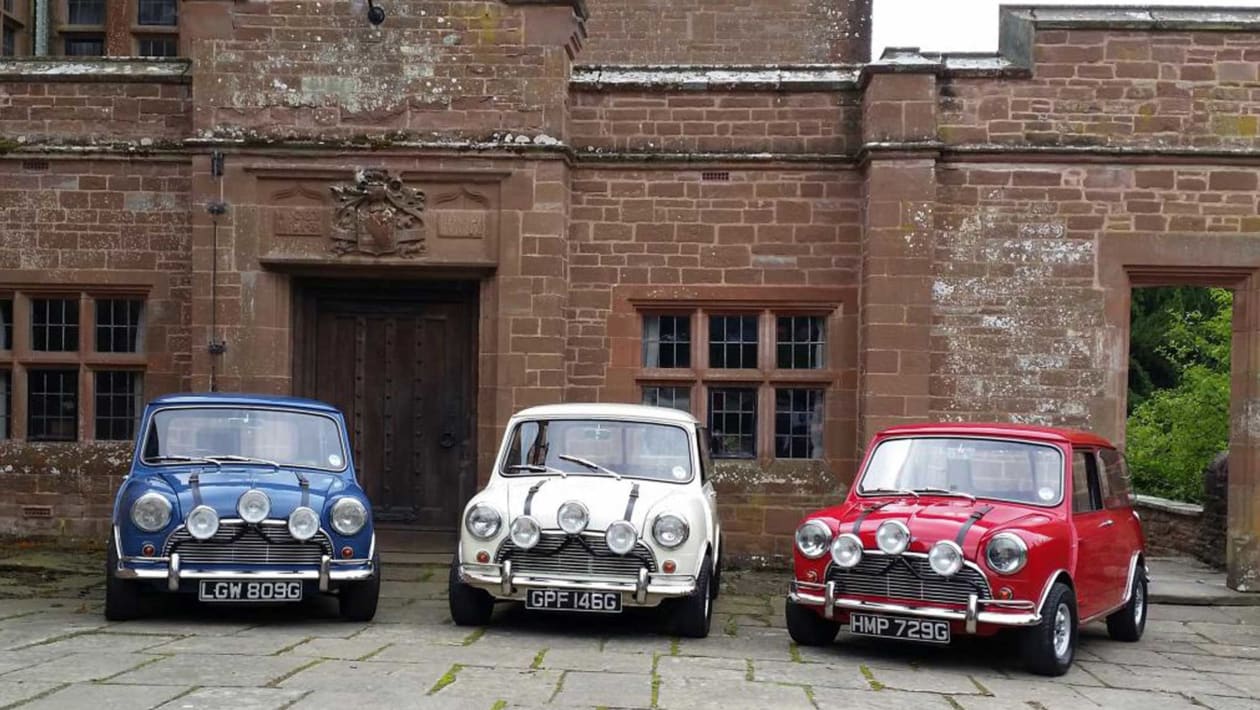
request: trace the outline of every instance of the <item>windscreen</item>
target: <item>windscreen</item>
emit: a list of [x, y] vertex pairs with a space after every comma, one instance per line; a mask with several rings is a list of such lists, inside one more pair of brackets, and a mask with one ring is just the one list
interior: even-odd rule
[[1062, 499], [1063, 457], [1056, 447], [1013, 440], [939, 437], [908, 437], [882, 441], [874, 452], [859, 485], [859, 493], [868, 494], [881, 491], [910, 491], [934, 489], [973, 496], [1040, 505], [1054, 505]]
[[[527, 420], [516, 426], [510, 439], [504, 463], [504, 474], [530, 474], [525, 468], [543, 469], [579, 474], [606, 475], [610, 471], [622, 476], [676, 482], [690, 481], [693, 475], [692, 458], [689, 436], [684, 428], [671, 425], [626, 421], [566, 420]], [[600, 471], [566, 457], [580, 458], [607, 471]]]
[[143, 455], [144, 462], [151, 464], [167, 463], [162, 457], [190, 457], [239, 456], [260, 459], [284, 465], [341, 471], [347, 464], [339, 427], [333, 418], [311, 413], [262, 409], [212, 407], [200, 408], [168, 408], [157, 412], [146, 434]]

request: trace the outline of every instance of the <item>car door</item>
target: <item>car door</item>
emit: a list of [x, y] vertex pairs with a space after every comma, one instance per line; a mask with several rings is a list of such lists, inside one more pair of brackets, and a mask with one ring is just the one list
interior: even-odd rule
[[1092, 448], [1074, 448], [1072, 470], [1072, 521], [1075, 532], [1077, 547], [1076, 567], [1074, 574], [1079, 618], [1087, 618], [1103, 611], [1110, 600], [1108, 589], [1111, 585], [1108, 580], [1108, 568], [1113, 562], [1108, 550], [1113, 544], [1110, 538], [1114, 522], [1103, 505], [1097, 454]]
[[1140, 539], [1139, 524], [1133, 513], [1127, 471], [1121, 456], [1115, 449], [1103, 448], [1098, 451], [1101, 475], [1100, 480], [1103, 491], [1103, 504], [1113, 524], [1110, 528], [1110, 539], [1112, 543], [1109, 548], [1112, 566], [1108, 576], [1110, 607], [1119, 606], [1128, 591], [1129, 575], [1133, 554], [1139, 549]]
[[[716, 492], [712, 478], [712, 465], [710, 456], [708, 432], [705, 427], [697, 427], [696, 433], [700, 456], [700, 478], [709, 520], [709, 528], [708, 532], [718, 555], [722, 554], [719, 546], [720, 526], [718, 515]], [[717, 564], [719, 558], [715, 558], [713, 563]]]

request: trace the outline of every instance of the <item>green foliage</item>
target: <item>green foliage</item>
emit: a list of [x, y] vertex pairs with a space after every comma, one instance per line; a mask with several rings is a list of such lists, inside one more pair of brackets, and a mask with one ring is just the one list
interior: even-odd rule
[[1232, 293], [1223, 289], [1178, 288], [1134, 290], [1130, 371], [1130, 414], [1127, 427], [1126, 452], [1136, 491], [1184, 501], [1201, 501], [1203, 492], [1202, 471], [1220, 451], [1228, 448], [1230, 391], [1229, 358], [1232, 317]]

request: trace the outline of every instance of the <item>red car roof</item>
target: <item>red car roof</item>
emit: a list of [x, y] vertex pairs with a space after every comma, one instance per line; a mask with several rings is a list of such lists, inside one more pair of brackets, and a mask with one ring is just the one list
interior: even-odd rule
[[973, 436], [986, 436], [1002, 438], [1022, 438], [1098, 447], [1115, 448], [1108, 440], [1093, 433], [1071, 429], [1007, 423], [926, 423], [894, 426], [880, 431], [877, 436], [884, 437], [914, 435], [939, 435], [962, 434]]

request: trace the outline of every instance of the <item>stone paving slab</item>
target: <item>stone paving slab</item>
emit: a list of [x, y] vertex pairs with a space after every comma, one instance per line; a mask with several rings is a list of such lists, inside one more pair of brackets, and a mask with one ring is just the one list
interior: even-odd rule
[[[441, 595], [441, 568], [399, 568], [376, 621], [365, 624], [340, 621], [334, 600], [321, 597], [293, 607], [208, 607], [179, 601], [153, 605], [153, 619], [107, 624], [101, 616], [101, 585], [91, 586], [92, 593], [0, 600], [0, 707], [99, 710], [118, 707], [172, 710], [390, 707], [495, 710], [514, 708], [666, 708], [800, 708], [807, 710], [910, 708], [1085, 710], [1096, 708], [1204, 708], [1223, 710], [1260, 707], [1260, 608], [1154, 606], [1145, 639], [1135, 645], [1111, 641], [1100, 624], [1083, 632], [1077, 664], [1062, 678], [1041, 678], [1023, 671], [1012, 638], [958, 639], [947, 648], [864, 639], [843, 633], [827, 648], [798, 648], [782, 628], [782, 597], [779, 593], [725, 595], [716, 603], [713, 633], [705, 640], [674, 638], [662, 632], [660, 615], [649, 611], [597, 617], [526, 612], [517, 605], [501, 605], [486, 629], [453, 626]], [[776, 589], [774, 575], [765, 576], [760, 588]]]

